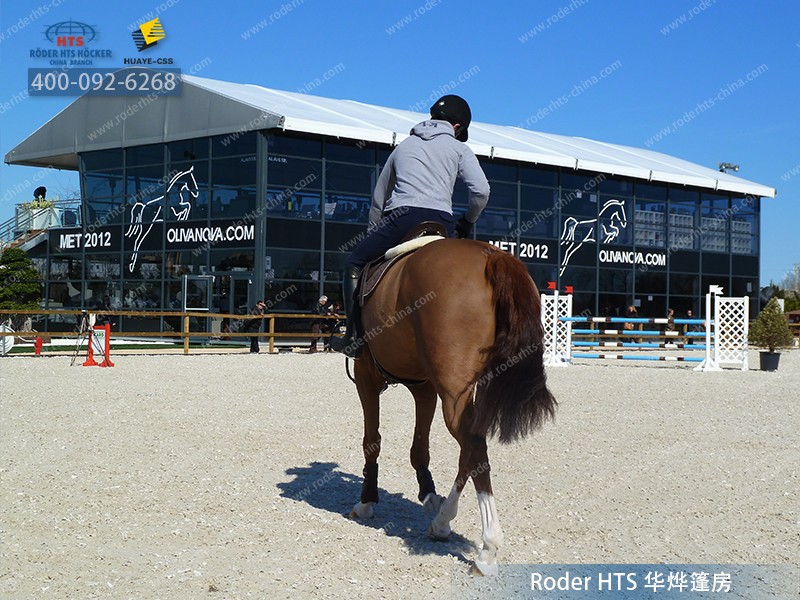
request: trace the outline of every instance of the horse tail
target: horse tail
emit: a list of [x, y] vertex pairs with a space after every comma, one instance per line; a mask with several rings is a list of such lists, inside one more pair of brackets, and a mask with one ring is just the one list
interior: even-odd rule
[[524, 265], [517, 259], [503, 251], [488, 251], [485, 275], [493, 290], [495, 321], [495, 339], [493, 345], [485, 350], [485, 365], [475, 381], [476, 388], [472, 432], [484, 436], [498, 434], [500, 443], [508, 443], [525, 436], [554, 416], [557, 403], [547, 386], [543, 360], [543, 328], [541, 322], [539, 293]]

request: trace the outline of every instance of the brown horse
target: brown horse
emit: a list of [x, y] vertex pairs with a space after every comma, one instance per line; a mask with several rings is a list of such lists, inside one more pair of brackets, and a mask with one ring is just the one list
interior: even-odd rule
[[[367, 343], [361, 359], [356, 361], [354, 373], [364, 415], [364, 480], [360, 500], [351, 513], [352, 518], [369, 518], [378, 499], [377, 464], [381, 439], [379, 432], [379, 396], [387, 382], [404, 382], [415, 398], [416, 422], [410, 459], [419, 483], [419, 499], [428, 511], [437, 512], [427, 532], [435, 539], [445, 539], [451, 534], [450, 521], [456, 516], [459, 497], [469, 478], [475, 483], [482, 524], [482, 547], [472, 566], [472, 573], [489, 575], [497, 572], [496, 553], [503, 540], [491, 488], [486, 436], [496, 434], [502, 444], [523, 437], [554, 414], [557, 403], [547, 387], [543, 363], [539, 292], [523, 264], [514, 257], [487, 244], [468, 240], [447, 239], [436, 241], [399, 260], [362, 309], [363, 340]], [[429, 433], [439, 396], [446, 426], [460, 445], [459, 470], [447, 499], [437, 495], [429, 468]]]

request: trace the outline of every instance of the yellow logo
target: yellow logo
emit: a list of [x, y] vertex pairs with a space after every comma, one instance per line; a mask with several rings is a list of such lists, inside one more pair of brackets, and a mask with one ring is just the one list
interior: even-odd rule
[[139, 28], [131, 33], [137, 47], [140, 52], [155, 45], [160, 40], [165, 38], [165, 32], [159, 18], [154, 19], [141, 24]]

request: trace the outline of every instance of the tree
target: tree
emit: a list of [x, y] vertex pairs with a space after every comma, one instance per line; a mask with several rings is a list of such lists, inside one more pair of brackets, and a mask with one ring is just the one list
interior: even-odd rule
[[796, 263], [786, 274], [781, 282], [780, 287], [787, 292], [795, 292], [796, 294], [800, 293], [800, 263]]
[[793, 344], [794, 339], [786, 317], [778, 304], [777, 299], [773, 297], [752, 324], [749, 331], [749, 341], [759, 346], [768, 348], [769, 352], [774, 352], [776, 348], [789, 347]]
[[0, 309], [34, 310], [38, 308], [41, 299], [42, 289], [38, 273], [31, 260], [23, 250], [16, 248], [7, 248], [0, 256]]

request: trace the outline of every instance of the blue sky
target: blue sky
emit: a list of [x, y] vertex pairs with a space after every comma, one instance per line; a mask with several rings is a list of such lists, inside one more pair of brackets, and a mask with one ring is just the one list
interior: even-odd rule
[[[74, 99], [26, 97], [27, 69], [47, 64], [30, 56], [31, 50], [49, 46], [43, 34], [47, 26], [70, 19], [91, 24], [99, 34], [93, 45], [113, 50], [113, 58], [96, 60], [93, 67], [116, 67], [137, 54], [129, 31], [142, 21], [159, 16], [167, 35], [151, 53], [174, 58], [175, 66], [200, 76], [387, 106], [423, 110], [438, 96], [452, 91], [470, 100], [475, 120], [646, 148], [715, 168], [720, 161], [741, 165], [739, 176], [778, 189], [778, 196], [762, 204], [761, 284], [780, 280], [800, 255], [800, 2], [781, 0], [765, 4], [742, 0], [677, 0], [669, 2], [578, 0], [488, 2], [445, 0], [378, 2], [328, 2], [321, 0], [287, 0], [262, 2], [181, 0], [129, 0], [125, 2], [58, 0], [35, 2], [2, 0], [0, 11], [0, 146], [3, 155]], [[0, 169], [0, 223], [13, 215], [14, 204], [31, 199], [35, 186], [46, 185], [52, 197], [78, 190], [77, 177], [71, 172], [2, 165]]]

